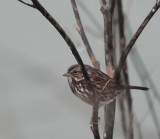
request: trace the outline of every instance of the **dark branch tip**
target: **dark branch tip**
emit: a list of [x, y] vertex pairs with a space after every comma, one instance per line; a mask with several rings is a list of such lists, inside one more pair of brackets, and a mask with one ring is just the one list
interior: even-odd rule
[[21, 0], [18, 0], [18, 1], [27, 6], [34, 8], [35, 8], [37, 7], [33, 4], [30, 4], [25, 2]]

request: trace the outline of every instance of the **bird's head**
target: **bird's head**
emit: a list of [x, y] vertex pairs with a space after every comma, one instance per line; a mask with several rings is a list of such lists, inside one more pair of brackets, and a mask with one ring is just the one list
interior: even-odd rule
[[78, 82], [79, 81], [84, 80], [84, 77], [79, 65], [77, 64], [75, 65], [73, 65], [69, 67], [67, 73], [66, 72], [63, 76], [74, 79], [74, 80]]

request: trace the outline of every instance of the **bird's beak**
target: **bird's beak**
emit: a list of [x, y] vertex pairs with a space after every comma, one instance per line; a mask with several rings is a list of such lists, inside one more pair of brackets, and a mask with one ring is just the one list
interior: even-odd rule
[[62, 75], [66, 77], [70, 76], [70, 73], [66, 72], [68, 73], [66, 73]]

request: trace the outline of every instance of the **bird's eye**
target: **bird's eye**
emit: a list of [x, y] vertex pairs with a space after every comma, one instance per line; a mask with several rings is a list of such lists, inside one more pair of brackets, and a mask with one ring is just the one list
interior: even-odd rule
[[74, 74], [77, 74], [79, 72], [75, 71], [74, 70]]

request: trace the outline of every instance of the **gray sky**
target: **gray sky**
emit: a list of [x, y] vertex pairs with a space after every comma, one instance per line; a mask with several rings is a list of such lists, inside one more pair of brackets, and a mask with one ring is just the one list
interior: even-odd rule
[[[89, 127], [91, 112], [91, 107], [77, 99], [70, 90], [67, 81], [67, 79], [62, 76], [66, 71], [68, 67], [76, 62], [64, 40], [61, 37], [48, 21], [36, 10], [20, 3], [16, 0], [0, 0], [0, 66], [1, 64], [0, 73], [0, 139], [7, 139], [61, 139], [65, 138], [69, 139], [92, 138], [92, 134]], [[159, 27], [160, 19], [160, 11], [158, 11], [139, 38], [137, 42], [137, 49], [143, 60], [145, 65], [158, 89], [160, 89], [159, 70], [160, 70], [159, 61], [160, 57], [159, 38], [160, 31]], [[64, 0], [39, 0], [46, 8], [64, 28], [78, 47], [83, 60], [85, 60], [87, 64], [91, 64], [89, 59], [85, 51], [81, 40], [74, 27], [76, 23], [73, 14], [70, 1]], [[125, 11], [128, 16], [133, 33], [138, 27], [153, 6], [155, 2], [154, 0], [133, 0], [129, 2], [125, 0], [124, 5]], [[155, 134], [155, 128], [142, 92], [138, 91], [133, 94], [134, 109], [140, 121], [147, 115], [143, 127], [144, 138], [149, 139], [155, 135], [154, 139], [158, 138]], [[80, 12], [84, 25], [86, 29], [92, 29], [96, 32], [98, 36], [91, 34], [88, 30], [87, 34], [90, 42], [97, 57], [101, 61], [102, 68], [104, 67], [103, 44], [102, 34], [98, 33], [99, 28], [95, 28], [92, 23], [80, 8]], [[99, 0], [88, 0], [84, 2], [100, 24], [103, 25], [103, 19], [99, 9]], [[141, 85], [134, 68], [129, 59], [129, 63], [130, 81], [132, 85]], [[120, 115], [117, 108], [117, 112], [115, 124], [115, 139], [123, 138], [120, 123]], [[150, 95], [155, 102], [155, 107], [158, 112], [156, 113], [160, 116], [158, 105], [151, 91]], [[103, 131], [103, 125], [100, 124], [100, 130]], [[103, 110], [101, 110], [100, 116], [103, 117]], [[102, 123], [103, 118], [101, 118], [101, 123]], [[29, 0], [25, 2], [30, 2]]]

